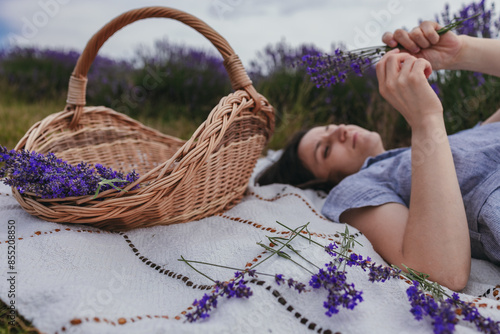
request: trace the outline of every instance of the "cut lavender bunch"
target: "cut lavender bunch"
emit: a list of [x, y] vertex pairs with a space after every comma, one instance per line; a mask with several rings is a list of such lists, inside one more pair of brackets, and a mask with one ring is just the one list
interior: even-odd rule
[[78, 196], [96, 195], [100, 191], [105, 191], [114, 188], [120, 190], [120, 186], [136, 181], [140, 176], [134, 171], [126, 175], [121, 172], [114, 171], [99, 164], [92, 168], [88, 163], [82, 162], [75, 167], [57, 158], [53, 153], [41, 154], [24, 150], [17, 151], [8, 149], [0, 146], [0, 163], [5, 163], [0, 169], [0, 178], [5, 184], [15, 188], [21, 193], [31, 193], [44, 198], [62, 198]]
[[[385, 53], [394, 48], [387, 46], [374, 46], [348, 51], [337, 48], [333, 54], [311, 54], [303, 56], [297, 64], [306, 66], [306, 71], [310, 76], [312, 81], [318, 88], [323, 87], [328, 87], [340, 83], [344, 83], [350, 74], [354, 74], [358, 76], [362, 76], [364, 72], [376, 64]], [[481, 13], [479, 13], [467, 18], [456, 18], [450, 22], [445, 26], [436, 32], [441, 35], [451, 30], [461, 26], [464, 22], [476, 17]]]

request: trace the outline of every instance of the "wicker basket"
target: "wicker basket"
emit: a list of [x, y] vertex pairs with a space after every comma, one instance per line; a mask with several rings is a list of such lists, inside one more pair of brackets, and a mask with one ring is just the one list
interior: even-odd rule
[[[121, 192], [112, 189], [101, 193], [95, 198], [87, 196], [58, 199], [43, 199], [32, 194], [21, 194], [13, 188], [14, 196], [28, 213], [52, 222], [89, 224], [106, 230], [126, 230], [134, 228], [179, 223], [200, 219], [231, 208], [241, 200], [256, 162], [274, 129], [274, 111], [265, 98], [256, 92], [238, 57], [225, 39], [203, 22], [189, 14], [174, 9], [161, 7], [148, 7], [127, 12], [112, 20], [92, 37], [79, 59], [69, 81], [67, 104], [65, 110], [51, 115], [34, 125], [18, 143], [15, 150], [24, 149], [41, 153], [53, 152], [57, 157], [74, 164], [84, 161], [94, 164], [99, 163], [112, 168], [128, 172], [134, 169], [140, 174], [141, 178], [124, 189], [128, 190], [140, 183], [139, 189]], [[172, 18], [193, 28], [206, 37], [219, 50], [235, 92], [223, 97], [189, 140], [185, 141], [163, 134], [111, 109], [104, 107], [85, 107], [87, 73], [100, 48], [108, 38], [121, 28], [138, 20], [155, 17]]]

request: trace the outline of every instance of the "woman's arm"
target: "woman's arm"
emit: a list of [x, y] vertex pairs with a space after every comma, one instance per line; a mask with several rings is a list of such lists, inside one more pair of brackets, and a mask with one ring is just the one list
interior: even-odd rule
[[459, 37], [462, 41], [462, 47], [454, 63], [450, 63], [446, 69], [459, 70], [468, 70], [483, 73], [500, 77], [500, 40], [484, 38], [478, 38], [465, 35], [460, 35]]
[[387, 261], [400, 267], [404, 264], [416, 270], [429, 274], [430, 278], [454, 290], [460, 290], [466, 285], [470, 271], [471, 256], [467, 220], [453, 160], [444, 124], [442, 105], [427, 81], [427, 77], [431, 68], [429, 62], [395, 50], [386, 54], [376, 66], [380, 92], [405, 118], [412, 129], [412, 157], [411, 193], [409, 209], [399, 204], [392, 203], [374, 207], [368, 207], [348, 211], [342, 215], [341, 219], [359, 229], [370, 240], [374, 247]]

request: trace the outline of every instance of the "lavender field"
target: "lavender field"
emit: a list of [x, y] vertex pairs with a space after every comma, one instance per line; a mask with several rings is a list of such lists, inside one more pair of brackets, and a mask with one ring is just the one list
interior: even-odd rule
[[[173, 44], [166, 40], [159, 40], [151, 50], [137, 50], [133, 59], [120, 61], [98, 56], [88, 73], [87, 105], [103, 105], [131, 116], [166, 133], [187, 139], [223, 96], [232, 90], [220, 56], [214, 52]], [[373, 68], [365, 71], [362, 77], [351, 77], [343, 83], [320, 89], [311, 82], [305, 66], [298, 65], [304, 55], [331, 53], [340, 45], [332, 46], [332, 50], [320, 50], [313, 45], [291, 46], [281, 42], [264, 48], [246, 68], [257, 90], [266, 97], [276, 109], [277, 128], [269, 147], [279, 149], [293, 132], [303, 127], [328, 123], [353, 123], [380, 132], [388, 147], [397, 147], [409, 144], [409, 130], [402, 117], [380, 97]], [[68, 80], [79, 56], [78, 52], [20, 47], [0, 51], [0, 144], [12, 148], [31, 125], [45, 116], [64, 109]], [[472, 126], [500, 107], [499, 80], [488, 76], [460, 71], [435, 73], [431, 78], [433, 86], [443, 102], [448, 129], [450, 133]], [[499, 17], [493, 5], [488, 9], [482, 1], [463, 7], [459, 13], [450, 13], [446, 8], [435, 17], [441, 24], [446, 25], [455, 17], [469, 17], [477, 13], [482, 13], [477, 17], [466, 22], [455, 32], [488, 38], [499, 38]]]

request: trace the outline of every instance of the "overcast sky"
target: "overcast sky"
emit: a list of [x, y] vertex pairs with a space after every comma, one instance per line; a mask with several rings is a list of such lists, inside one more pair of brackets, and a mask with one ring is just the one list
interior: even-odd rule
[[[268, 45], [284, 40], [294, 46], [309, 42], [328, 52], [332, 43], [343, 42], [350, 48], [379, 45], [382, 32], [402, 27], [411, 28], [418, 24], [419, 19], [432, 19], [443, 10], [446, 3], [450, 5], [452, 14], [462, 7], [463, 0], [154, 0], [0, 0], [0, 46], [5, 47], [14, 44], [28, 45], [81, 51], [90, 37], [106, 23], [116, 16], [131, 9], [147, 6], [165, 6], [183, 10], [200, 18], [225, 37], [245, 64], [257, 57], [256, 53]], [[195, 31], [181, 23], [168, 19], [148, 19], [133, 24], [116, 33], [101, 49], [100, 54], [113, 57], [131, 57], [139, 46], [151, 46], [154, 41], [166, 37], [172, 42], [208, 48], [212, 46]]]

